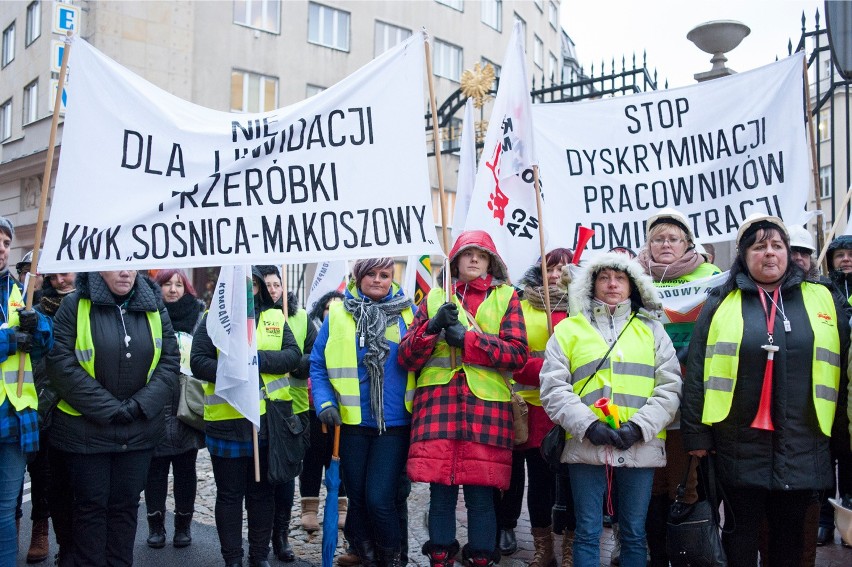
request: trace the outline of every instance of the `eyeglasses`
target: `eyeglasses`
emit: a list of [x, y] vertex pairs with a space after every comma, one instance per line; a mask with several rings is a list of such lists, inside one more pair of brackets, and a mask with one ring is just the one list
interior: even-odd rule
[[668, 244], [674, 246], [685, 241], [680, 238], [655, 238], [650, 241], [652, 245], [661, 246]]

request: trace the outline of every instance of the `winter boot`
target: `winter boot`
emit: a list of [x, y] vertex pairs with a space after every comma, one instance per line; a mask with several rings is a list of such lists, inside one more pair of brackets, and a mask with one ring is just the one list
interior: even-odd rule
[[344, 529], [348, 508], [348, 499], [345, 497], [339, 497], [338, 500], [338, 529]]
[[431, 541], [427, 541], [423, 546], [422, 553], [429, 558], [430, 567], [454, 567], [456, 554], [458, 553], [460, 548], [458, 542], [454, 541], [448, 546], [444, 546], [431, 543]]
[[556, 567], [556, 563], [553, 546], [553, 535], [550, 526], [540, 528], [531, 528], [534, 546], [534, 555], [532, 560], [527, 567]]
[[610, 564], [614, 566], [620, 566], [621, 541], [620, 534], [619, 524], [615, 522], [612, 526], [613, 537], [614, 543], [613, 548], [611, 554], [611, 559]]
[[562, 562], [561, 567], [573, 567], [573, 551], [574, 533], [567, 530], [565, 530], [562, 541]]
[[303, 497], [301, 500], [301, 522], [303, 529], [309, 533], [313, 533], [320, 529], [317, 518], [317, 514], [319, 505], [319, 497]]
[[401, 552], [400, 548], [388, 548], [378, 547], [379, 562], [378, 560], [379, 567], [402, 567], [401, 558]]
[[462, 550], [463, 564], [464, 562], [465, 567], [494, 567], [499, 564], [501, 557], [500, 551], [494, 550], [488, 551], [476, 550], [472, 550], [468, 543]]
[[378, 567], [376, 551], [373, 543], [370, 539], [355, 543], [355, 548], [362, 567]]
[[186, 513], [182, 513], [176, 512], [174, 516], [174, 532], [173, 543], [174, 547], [179, 548], [187, 547], [192, 543], [191, 530], [191, 525], [193, 514], [192, 512]]
[[401, 539], [400, 543], [401, 557], [401, 565], [404, 567], [408, 564], [409, 560], [408, 521], [408, 509], [407, 502], [403, 502], [401, 506], [399, 506], [397, 512], [398, 512], [400, 532]]
[[289, 526], [291, 518], [291, 509], [280, 506], [276, 506], [275, 513], [273, 520], [272, 543], [273, 553], [280, 561], [287, 562], [291, 562], [295, 560], [295, 555], [291, 545], [289, 543]]
[[355, 567], [360, 565], [360, 559], [353, 545], [347, 542], [345, 546], [345, 552], [342, 554], [337, 556], [337, 564], [341, 567]]
[[158, 512], [148, 513], [147, 517], [149, 528], [149, 535], [147, 539], [147, 545], [152, 548], [157, 549], [164, 548], [166, 541], [166, 536], [164, 524], [164, 515], [162, 511], [156, 511]]
[[49, 540], [48, 536], [49, 530], [49, 521], [47, 518], [34, 521], [32, 526], [31, 543], [27, 554], [26, 561], [29, 564], [39, 563], [47, 559], [49, 552]]

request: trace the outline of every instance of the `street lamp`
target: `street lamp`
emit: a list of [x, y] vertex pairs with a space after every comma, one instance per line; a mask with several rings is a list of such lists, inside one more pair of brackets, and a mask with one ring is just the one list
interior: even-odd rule
[[825, 4], [826, 22], [830, 49], [835, 67], [845, 80], [852, 80], [852, 2], [837, 0], [826, 0]]

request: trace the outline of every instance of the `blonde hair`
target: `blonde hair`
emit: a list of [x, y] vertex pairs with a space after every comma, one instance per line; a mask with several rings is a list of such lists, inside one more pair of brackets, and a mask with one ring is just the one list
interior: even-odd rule
[[647, 240], [651, 241], [659, 234], [665, 230], [670, 229], [674, 229], [680, 232], [681, 238], [689, 244], [693, 244], [687, 231], [685, 231], [679, 224], [664, 222], [660, 222], [655, 224], [648, 232]]

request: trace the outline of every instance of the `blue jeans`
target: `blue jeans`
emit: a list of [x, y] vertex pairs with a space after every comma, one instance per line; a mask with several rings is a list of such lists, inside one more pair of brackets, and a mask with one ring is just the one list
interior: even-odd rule
[[26, 460], [21, 450], [20, 444], [17, 440], [12, 443], [0, 443], [0, 567], [14, 567], [16, 563], [17, 549], [17, 536], [15, 520], [15, 514], [18, 496], [23, 482]]
[[[471, 552], [478, 552], [490, 556], [495, 549], [496, 519], [492, 487], [469, 485], [462, 485], [467, 510], [468, 530], [468, 545]], [[446, 485], [431, 483], [430, 488], [429, 531], [430, 541], [435, 545], [450, 546], [456, 539], [456, 508], [459, 489], [459, 485]]]
[[[646, 567], [646, 540], [645, 523], [650, 500], [654, 474], [654, 468], [635, 468], [613, 467], [613, 484], [619, 500], [618, 517], [621, 541], [621, 567]], [[573, 556], [575, 567], [598, 567], [600, 563], [600, 538], [602, 530], [602, 506], [607, 483], [605, 466], [581, 464], [568, 465], [576, 518], [576, 525]]]
[[343, 425], [339, 448], [342, 480], [346, 487], [349, 503], [346, 523], [351, 528], [350, 532], [356, 546], [362, 542], [373, 541], [378, 547], [397, 550], [400, 546], [399, 516], [396, 505], [399, 480], [407, 460], [410, 431], [409, 427], [392, 427], [379, 436], [376, 429]]

